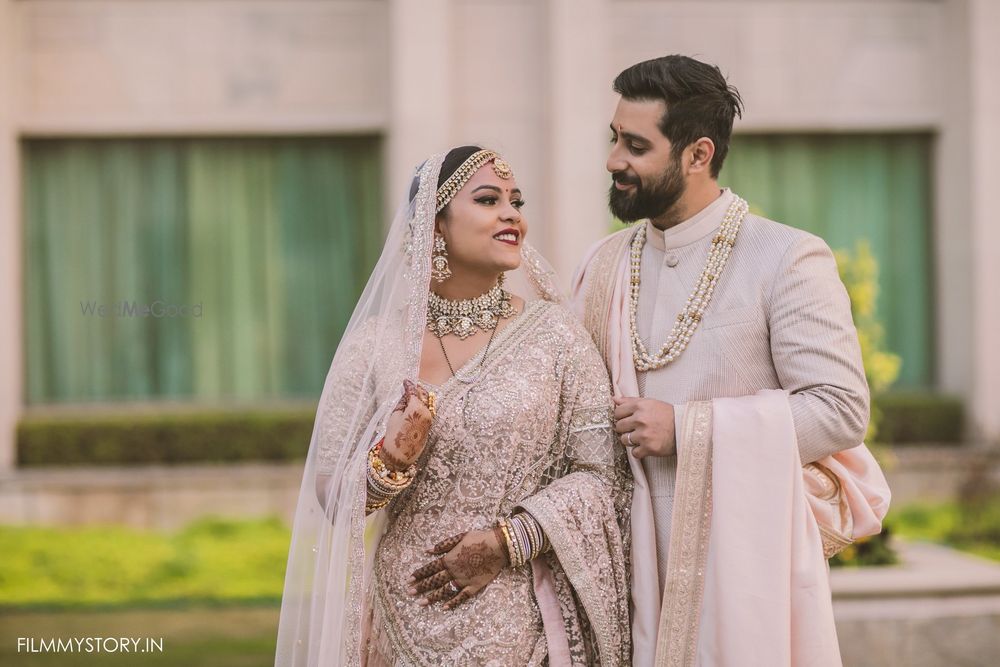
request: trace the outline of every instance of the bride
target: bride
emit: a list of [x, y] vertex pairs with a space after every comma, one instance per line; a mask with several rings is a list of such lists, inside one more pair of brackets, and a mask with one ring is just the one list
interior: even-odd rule
[[279, 627], [276, 665], [626, 665], [630, 659], [628, 523], [631, 483], [622, 447], [616, 446], [611, 420], [612, 404], [606, 370], [588, 335], [562, 303], [549, 266], [525, 241], [524, 199], [509, 165], [495, 152], [468, 145], [428, 159], [416, 172], [407, 201], [396, 216], [381, 256], [334, 357], [319, 404], [295, 518]]

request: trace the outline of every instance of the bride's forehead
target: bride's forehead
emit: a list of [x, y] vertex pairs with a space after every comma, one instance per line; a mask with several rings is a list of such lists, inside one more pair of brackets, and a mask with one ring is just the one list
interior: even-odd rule
[[516, 179], [513, 175], [507, 179], [503, 179], [498, 176], [494, 170], [492, 161], [479, 168], [470, 178], [463, 189], [472, 191], [471, 190], [483, 185], [490, 185], [498, 188], [502, 191], [508, 193], [512, 191], [519, 190]]

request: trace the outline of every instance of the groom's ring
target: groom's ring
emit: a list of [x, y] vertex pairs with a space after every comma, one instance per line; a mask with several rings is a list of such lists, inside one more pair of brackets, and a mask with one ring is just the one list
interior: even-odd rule
[[631, 432], [627, 432], [625, 435], [626, 441], [626, 446], [632, 448], [638, 445], [634, 443], [633, 443], [631, 439]]

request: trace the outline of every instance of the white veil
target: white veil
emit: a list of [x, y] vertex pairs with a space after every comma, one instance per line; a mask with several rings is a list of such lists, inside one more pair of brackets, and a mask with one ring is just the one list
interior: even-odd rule
[[[417, 379], [427, 309], [438, 177], [445, 154], [436, 154], [417, 169], [415, 195], [406, 197], [393, 221], [380, 258], [360, 298], [333, 359], [318, 405], [294, 519], [277, 639], [276, 667], [320, 667], [359, 664], [363, 638], [363, 617], [368, 604], [374, 550], [384, 529], [384, 511], [365, 517], [367, 449], [384, 430], [385, 420], [401, 394], [403, 379]], [[563, 301], [552, 268], [534, 249], [524, 243], [521, 268], [507, 273], [505, 288], [530, 302], [534, 300]]]

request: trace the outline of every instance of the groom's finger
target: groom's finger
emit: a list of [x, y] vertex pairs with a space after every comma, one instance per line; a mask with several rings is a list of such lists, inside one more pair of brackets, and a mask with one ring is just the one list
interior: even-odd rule
[[644, 446], [640, 445], [635, 447], [627, 448], [627, 450], [635, 459], [640, 460], [649, 455], [651, 453]]
[[636, 430], [638, 425], [635, 416], [629, 416], [617, 419], [616, 419], [614, 428], [617, 433], [622, 434]]
[[625, 402], [616, 402], [616, 406], [614, 410], [614, 417], [616, 420], [625, 418], [634, 414], [637, 404], [635, 399], [625, 399]]

